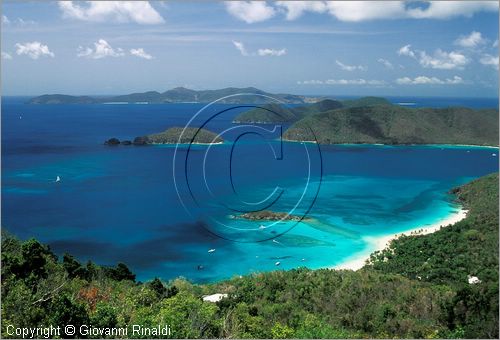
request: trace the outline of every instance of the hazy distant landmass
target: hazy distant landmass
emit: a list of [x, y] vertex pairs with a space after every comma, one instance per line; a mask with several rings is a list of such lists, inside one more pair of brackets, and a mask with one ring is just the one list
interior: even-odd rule
[[254, 104], [269, 103], [271, 99], [265, 96], [268, 96], [289, 104], [300, 104], [316, 102], [323, 98], [289, 94], [273, 94], [252, 87], [242, 88], [236, 88], [232, 87], [228, 88], [213, 90], [204, 90], [198, 91], [181, 87], [177, 87], [162, 93], [156, 91], [152, 91], [115, 96], [104, 97], [76, 96], [57, 94], [47, 94], [30, 99], [27, 103], [30, 104], [92, 104], [115, 103], [149, 103], [153, 104], [172, 103], [209, 103], [224, 97], [232, 95], [246, 93], [255, 95], [235, 96], [221, 100], [220, 103], [239, 104]]

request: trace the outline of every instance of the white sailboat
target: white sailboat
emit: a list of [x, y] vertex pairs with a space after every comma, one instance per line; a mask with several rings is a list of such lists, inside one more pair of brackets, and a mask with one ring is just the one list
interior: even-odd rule
[[61, 180], [60, 176], [57, 176], [55, 182], [60, 182]]

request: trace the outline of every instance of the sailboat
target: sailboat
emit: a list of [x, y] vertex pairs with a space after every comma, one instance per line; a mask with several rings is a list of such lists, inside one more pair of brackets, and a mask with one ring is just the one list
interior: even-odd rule
[[57, 176], [55, 182], [60, 182], [61, 180], [60, 176]]

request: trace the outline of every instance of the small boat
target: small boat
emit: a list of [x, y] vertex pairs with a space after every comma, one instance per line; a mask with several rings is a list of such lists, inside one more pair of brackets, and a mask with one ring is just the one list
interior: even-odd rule
[[55, 182], [60, 182], [61, 180], [60, 176], [57, 176]]
[[279, 261], [275, 263], [275, 266], [279, 266], [281, 263]]
[[204, 266], [202, 265], [198, 265], [197, 268], [197, 270], [203, 270], [204, 268]]
[[260, 225], [259, 228], [259, 230], [263, 230], [267, 228], [266, 226], [262, 225]]
[[498, 155], [495, 153], [493, 153], [492, 156], [495, 157]]
[[212, 248], [214, 249], [210, 249], [209, 248], [208, 253], [212, 253], [216, 251], [216, 249]]

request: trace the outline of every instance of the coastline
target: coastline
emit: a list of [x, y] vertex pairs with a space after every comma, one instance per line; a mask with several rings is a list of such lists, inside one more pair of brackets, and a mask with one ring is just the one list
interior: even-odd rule
[[355, 146], [369, 146], [392, 147], [425, 147], [448, 148], [476, 148], [495, 149], [499, 149], [500, 146], [488, 145], [459, 144], [394, 144], [372, 143], [337, 143], [325, 144], [319, 143], [315, 141], [301, 141], [297, 140], [283, 139], [284, 142], [297, 143], [311, 143], [318, 144], [324, 146], [344, 146], [348, 147]]
[[468, 211], [461, 207], [460, 210], [452, 213], [446, 217], [430, 225], [416, 227], [406, 231], [398, 233], [378, 236], [365, 236], [364, 239], [368, 244], [367, 249], [359, 254], [356, 254], [348, 258], [344, 261], [336, 265], [328, 268], [330, 269], [343, 270], [360, 270], [373, 252], [387, 248], [390, 244], [392, 240], [396, 239], [403, 235], [409, 236], [412, 235], [423, 235], [433, 233], [449, 225], [454, 224], [466, 218]]

